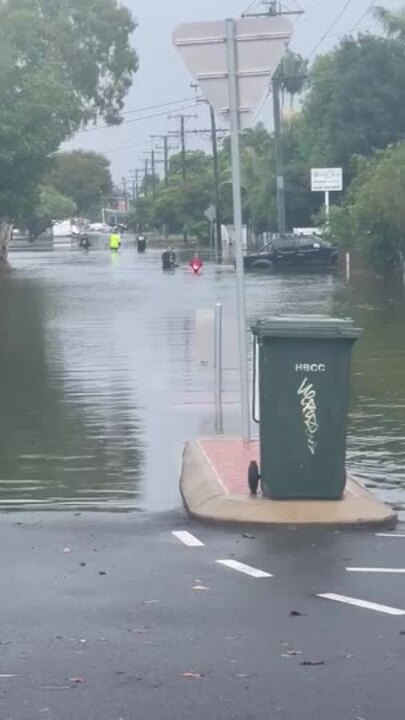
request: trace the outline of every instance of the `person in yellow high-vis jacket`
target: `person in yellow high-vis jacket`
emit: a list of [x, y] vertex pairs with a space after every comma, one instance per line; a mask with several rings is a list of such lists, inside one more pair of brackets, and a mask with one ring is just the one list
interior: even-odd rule
[[110, 236], [109, 244], [110, 250], [114, 251], [118, 251], [120, 249], [121, 243], [121, 238], [117, 228], [114, 228], [114, 229]]

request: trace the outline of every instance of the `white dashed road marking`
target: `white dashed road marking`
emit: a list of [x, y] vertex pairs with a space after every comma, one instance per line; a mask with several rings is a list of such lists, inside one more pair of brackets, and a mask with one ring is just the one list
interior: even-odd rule
[[395, 533], [376, 533], [376, 537], [389, 538], [405, 538], [405, 534]]
[[252, 567], [242, 563], [235, 560], [217, 560], [216, 562], [219, 564], [232, 569], [250, 576], [257, 579], [262, 578], [268, 578], [273, 577], [273, 575], [258, 569]]
[[349, 572], [368, 573], [378, 573], [399, 574], [405, 574], [405, 568], [386, 568], [364, 567], [348, 567], [345, 569]]
[[365, 609], [373, 610], [379, 612], [395, 616], [405, 616], [405, 610], [370, 602], [355, 598], [333, 593], [325, 593], [323, 594], [319, 594], [318, 597], [333, 601], [350, 605]]
[[189, 547], [202, 547], [205, 545], [200, 540], [190, 533], [186, 531], [173, 531], [172, 534], [179, 540], [184, 544]]

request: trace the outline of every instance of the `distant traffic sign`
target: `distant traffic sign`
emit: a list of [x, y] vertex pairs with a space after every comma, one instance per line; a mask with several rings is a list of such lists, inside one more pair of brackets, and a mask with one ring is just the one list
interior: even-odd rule
[[210, 224], [214, 222], [216, 218], [216, 210], [215, 205], [211, 204], [204, 213], [205, 217], [209, 220]]
[[[244, 18], [235, 20], [235, 35], [238, 63], [237, 74], [238, 84], [240, 128], [246, 128], [252, 121], [253, 115], [269, 87], [270, 82], [280, 62], [292, 33], [292, 23], [284, 16], [272, 16], [260, 18]], [[202, 92], [217, 112], [225, 120], [229, 121], [230, 107], [226, 28], [226, 21], [215, 21], [181, 25], [174, 33], [174, 43], [190, 71], [199, 84]]]
[[311, 168], [311, 188], [313, 192], [339, 192], [343, 190], [343, 177], [342, 168]]

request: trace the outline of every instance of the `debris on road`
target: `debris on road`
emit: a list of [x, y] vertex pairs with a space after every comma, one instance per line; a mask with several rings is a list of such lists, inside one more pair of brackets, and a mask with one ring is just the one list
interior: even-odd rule
[[101, 576], [107, 576], [108, 574], [108, 572], [106, 571], [100, 571], [97, 573]]
[[86, 563], [85, 562], [81, 562], [80, 565], [80, 567], [86, 567]]
[[289, 613], [290, 617], [303, 617], [307, 615], [306, 613], [302, 613], [298, 611], [294, 610]]
[[195, 591], [208, 591], [209, 589], [209, 588], [205, 586], [200, 584], [195, 584], [197, 585], [192, 586], [192, 590]]
[[76, 684], [82, 684], [85, 682], [83, 678], [79, 677], [71, 677], [73, 678], [69, 678], [69, 682]]
[[243, 534], [242, 532], [242, 537], [248, 539], [255, 539], [255, 536], [252, 534], [245, 532]]
[[182, 677], [186, 679], [200, 679], [204, 677], [205, 676], [201, 673], [191, 672], [185, 672], [181, 674], [181, 678]]
[[65, 547], [63, 552], [65, 553], [63, 554], [70, 554], [71, 552], [71, 548], [69, 547]]
[[313, 661], [305, 660], [300, 663], [301, 666], [322, 666], [326, 664], [325, 661]]

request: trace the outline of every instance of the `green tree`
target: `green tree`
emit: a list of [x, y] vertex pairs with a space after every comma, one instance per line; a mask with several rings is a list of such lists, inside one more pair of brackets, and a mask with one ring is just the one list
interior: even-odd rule
[[104, 156], [99, 153], [76, 150], [78, 151], [58, 153], [52, 159], [51, 170], [46, 174], [45, 183], [53, 187], [61, 194], [72, 199], [76, 205], [78, 215], [96, 220], [99, 216], [104, 196], [112, 195], [113, 189], [113, 184], [110, 169], [110, 161]]
[[208, 237], [208, 222], [205, 218], [204, 212], [213, 200], [213, 183], [212, 158], [208, 155], [201, 151], [191, 151], [186, 153], [185, 163], [186, 171], [186, 183], [183, 178], [183, 157], [181, 153], [172, 156], [170, 160], [168, 184], [162, 182], [157, 178], [155, 184], [155, 197], [153, 197], [151, 182], [153, 177], [149, 176], [142, 186], [142, 194], [135, 203], [134, 211], [130, 215], [129, 221], [132, 227], [146, 228], [166, 226], [169, 232], [177, 234], [182, 233], [186, 227], [191, 234]]
[[288, 94], [290, 98], [290, 106], [293, 110], [295, 98], [303, 92], [307, 81], [309, 60], [305, 59], [299, 54], [288, 49], [283, 58], [278, 68], [277, 75], [280, 80], [282, 95]]
[[405, 51], [402, 43], [395, 39], [366, 35], [357, 38], [345, 38], [334, 51], [316, 60], [310, 73], [309, 91], [305, 99], [303, 112], [309, 165], [338, 164], [348, 170], [353, 153], [371, 157], [375, 150], [384, 148], [391, 143], [405, 138]]
[[359, 171], [347, 193], [345, 200], [341, 208], [335, 209], [331, 216], [329, 232], [331, 236], [345, 246], [357, 246], [363, 251], [372, 269], [386, 275], [397, 271], [401, 266], [405, 251], [405, 142], [389, 146], [389, 147], [377, 153], [374, 159], [358, 163]]
[[0, 2], [0, 258], [6, 256], [8, 242], [14, 222], [33, 208], [37, 196], [36, 189], [44, 172], [48, 157], [57, 151], [62, 142], [71, 137], [82, 124], [101, 116], [108, 124], [118, 123], [126, 94], [137, 66], [137, 56], [130, 44], [130, 37], [136, 26], [128, 10], [116, 0], [8, 0]]
[[72, 199], [61, 194], [53, 187], [44, 186], [39, 189], [39, 196], [33, 213], [22, 219], [24, 227], [29, 231], [30, 239], [34, 240], [51, 227], [53, 223], [74, 216], [77, 212], [77, 207], [75, 203]]
[[396, 38], [402, 42], [405, 38], [405, 8], [398, 11], [392, 11], [380, 6], [375, 8], [374, 9], [374, 15], [381, 23], [388, 36]]

